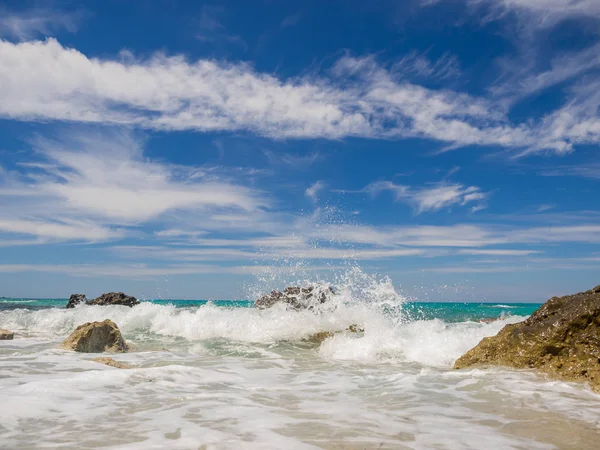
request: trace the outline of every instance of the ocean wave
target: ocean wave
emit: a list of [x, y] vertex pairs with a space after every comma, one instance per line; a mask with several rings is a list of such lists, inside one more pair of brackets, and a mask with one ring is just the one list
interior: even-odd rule
[[[387, 310], [362, 303], [338, 305], [337, 309], [316, 314], [310, 311], [289, 311], [282, 304], [266, 310], [250, 308], [222, 308], [212, 304], [191, 308], [180, 308], [145, 303], [132, 308], [117, 306], [80, 306], [74, 309], [16, 310], [0, 312], [0, 323], [5, 327], [26, 336], [59, 340], [65, 337], [77, 326], [86, 322], [110, 319], [117, 323], [126, 338], [142, 344], [146, 341], [159, 342], [166, 339], [184, 339], [190, 347], [216, 340], [262, 346], [285, 342], [299, 342], [317, 332], [328, 331], [337, 333], [324, 341], [317, 352], [325, 359], [376, 362], [399, 360], [418, 363], [429, 366], [449, 366], [458, 357], [485, 337], [497, 333], [505, 324], [522, 320], [515, 316], [487, 324], [468, 322], [450, 324], [438, 319], [413, 321], [405, 317], [391, 314]], [[345, 331], [352, 323], [364, 327], [364, 333], [353, 333]]]

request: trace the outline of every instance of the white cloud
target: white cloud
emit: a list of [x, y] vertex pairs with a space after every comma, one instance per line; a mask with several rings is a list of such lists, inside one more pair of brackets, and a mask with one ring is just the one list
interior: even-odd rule
[[438, 81], [457, 77], [461, 73], [459, 62], [456, 56], [448, 53], [445, 53], [436, 60], [431, 60], [425, 55], [413, 51], [401, 58], [393, 67], [394, 72], [407, 76], [413, 75], [419, 77], [437, 80]]
[[0, 37], [7, 37], [22, 40], [32, 39], [40, 35], [45, 36], [49, 36], [60, 30], [65, 30], [69, 32], [76, 32], [83, 15], [79, 12], [75, 13], [48, 9], [30, 9], [18, 12], [0, 8]]
[[[529, 15], [529, 26], [535, 26], [544, 28], [553, 26], [563, 20], [572, 17], [600, 17], [600, 3], [596, 0], [463, 0], [464, 3], [470, 7], [475, 9], [483, 6], [488, 8], [482, 20], [489, 21], [500, 19], [510, 12], [516, 12], [520, 15]], [[432, 6], [445, 0], [421, 0], [422, 6]]]
[[[3, 219], [0, 214], [0, 233], [10, 233], [16, 235], [31, 235], [39, 237], [40, 241], [30, 241], [27, 243], [44, 243], [50, 240], [70, 240], [94, 242], [118, 239], [125, 235], [124, 230], [104, 227], [89, 221], [66, 220], [60, 217], [57, 221], [45, 220], [25, 220]], [[22, 242], [17, 241], [20, 246]]]
[[264, 249], [260, 250], [251, 246], [246, 250], [231, 248], [222, 248], [206, 247], [202, 248], [192, 247], [181, 248], [161, 246], [121, 246], [113, 247], [112, 250], [123, 256], [136, 259], [145, 259], [149, 258], [161, 260], [194, 261], [249, 261], [270, 260], [274, 261], [294, 259], [298, 261], [307, 260], [368, 260], [387, 259], [401, 257], [417, 256], [425, 254], [425, 250], [413, 248], [377, 248], [365, 249], [325, 247], [314, 247], [306, 245], [302, 248], [288, 248], [284, 247]]
[[526, 250], [504, 249], [465, 249], [460, 251], [457, 253], [464, 255], [472, 255], [503, 256], [526, 256], [534, 254], [541, 253], [540, 251], [536, 250]]
[[537, 23], [541, 26], [551, 26], [564, 18], [576, 16], [587, 16], [600, 17], [600, 3], [595, 0], [466, 0], [475, 3], [490, 3], [495, 6], [529, 12], [536, 15], [538, 18]]
[[[218, 265], [202, 264], [182, 264], [157, 267], [144, 264], [54, 264], [50, 265], [42, 264], [0, 264], [0, 273], [37, 272], [63, 274], [72, 276], [91, 277], [129, 278], [143, 279], [173, 275], [220, 274], [254, 275], [259, 274], [289, 273], [294, 274], [298, 271], [298, 267], [280, 267], [253, 265], [246, 265], [223, 267]], [[339, 269], [341, 267], [329, 266], [312, 266], [310, 267], [302, 267], [302, 271], [314, 271]]]
[[337, 226], [324, 226], [313, 232], [311, 237], [321, 239], [330, 240], [340, 243], [349, 243], [371, 245], [386, 247], [448, 247], [479, 248], [502, 245], [521, 244], [585, 243], [594, 244], [600, 244], [600, 226], [593, 223], [576, 225], [516, 227], [507, 225], [473, 224], [460, 224], [444, 226], [383, 226], [377, 227], [364, 225], [360, 226], [343, 225]]
[[371, 194], [376, 195], [384, 191], [388, 191], [392, 192], [396, 200], [408, 203], [412, 205], [418, 213], [430, 211], [435, 211], [457, 205], [464, 206], [471, 203], [477, 204], [473, 208], [481, 209], [485, 207], [484, 202], [489, 194], [481, 192], [480, 188], [473, 186], [466, 187], [461, 184], [454, 184], [442, 183], [428, 187], [414, 188], [409, 186], [397, 185], [388, 181], [383, 181], [370, 184], [362, 190]]
[[24, 120], [48, 119], [94, 123], [129, 124], [156, 129], [212, 131], [217, 130], [247, 130], [272, 138], [324, 138], [335, 139], [352, 136], [392, 139], [410, 137], [420, 137], [443, 141], [454, 147], [479, 144], [565, 151], [571, 146], [562, 136], [554, 134], [543, 135], [529, 125], [511, 125], [502, 111], [487, 100], [445, 90], [432, 90], [397, 80], [395, 74], [380, 67], [373, 58], [341, 58], [330, 73], [332, 78], [307, 77], [283, 80], [267, 74], [257, 72], [247, 65], [203, 60], [189, 62], [182, 56], [155, 55], [148, 60], [127, 61], [91, 59], [76, 50], [63, 47], [55, 40], [15, 43], [0, 40], [0, 116]]
[[0, 232], [15, 234], [28, 234], [50, 239], [98, 241], [117, 238], [124, 235], [123, 227], [129, 227], [161, 219], [168, 212], [171, 218], [179, 214], [204, 214], [213, 217], [218, 214], [253, 214], [269, 204], [265, 194], [229, 180], [209, 170], [191, 167], [183, 168], [149, 160], [144, 157], [141, 141], [129, 133], [71, 133], [58, 140], [38, 139], [34, 143], [41, 158], [40, 162], [21, 164], [23, 171], [17, 180], [13, 174], [9, 182], [0, 185], [0, 196], [3, 200], [3, 207], [0, 211]]

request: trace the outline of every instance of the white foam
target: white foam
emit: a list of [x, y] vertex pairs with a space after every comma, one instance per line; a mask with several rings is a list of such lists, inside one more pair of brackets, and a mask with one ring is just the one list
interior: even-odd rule
[[[324, 359], [372, 362], [396, 360], [412, 362], [434, 367], [451, 366], [454, 360], [485, 337], [497, 333], [505, 324], [523, 320], [515, 316], [487, 324], [471, 322], [448, 324], [440, 320], [410, 321], [403, 317], [400, 303], [391, 303], [387, 292], [382, 298], [376, 298], [370, 302], [346, 302], [341, 294], [334, 307], [317, 313], [310, 311], [291, 311], [280, 305], [264, 310], [252, 308], [221, 308], [210, 303], [197, 308], [177, 308], [170, 306], [143, 303], [133, 308], [114, 306], [79, 306], [73, 309], [17, 310], [0, 312], [0, 324], [24, 336], [56, 341], [65, 337], [77, 326], [85, 322], [110, 319], [117, 323], [127, 339], [142, 344], [147, 341], [154, 341], [159, 347], [161, 339], [185, 339], [177, 342], [188, 350], [192, 345], [198, 353], [202, 342], [221, 339], [237, 343], [271, 344], [286, 341], [296, 342], [320, 331], [340, 332], [322, 344], [319, 353]], [[344, 332], [353, 323], [365, 328], [364, 334]]]

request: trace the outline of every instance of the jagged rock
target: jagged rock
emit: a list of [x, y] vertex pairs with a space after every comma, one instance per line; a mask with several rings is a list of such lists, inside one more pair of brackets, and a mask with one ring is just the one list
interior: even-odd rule
[[106, 293], [95, 299], [87, 302], [88, 305], [120, 305], [132, 307], [140, 303], [135, 297], [127, 295], [121, 292], [109, 292], [111, 293]]
[[126, 363], [122, 363], [117, 361], [112, 358], [108, 357], [100, 357], [90, 360], [92, 361], [107, 365], [112, 367], [124, 369], [128, 369], [134, 367]]
[[600, 392], [600, 286], [589, 291], [568, 296], [551, 298], [525, 321], [519, 323], [506, 325], [496, 336], [485, 338], [475, 347], [469, 351], [455, 362], [454, 369], [460, 369], [476, 365], [498, 365], [516, 368], [535, 368], [556, 378], [568, 381], [587, 381], [593, 389]]
[[123, 338], [117, 325], [108, 319], [102, 322], [92, 322], [81, 325], [61, 344], [61, 348], [80, 352], [91, 353], [114, 352], [126, 352], [128, 347]]
[[85, 294], [72, 294], [69, 299], [68, 304], [67, 302], [66, 308], [73, 308], [77, 305], [81, 303], [85, 303], [87, 302], [87, 298]]
[[12, 340], [14, 337], [14, 333], [8, 330], [4, 329], [0, 329], [0, 340]]
[[328, 331], [323, 331], [321, 332], [314, 333], [303, 339], [306, 341], [317, 343], [321, 343], [327, 339], [334, 336], [335, 334], [334, 332]]
[[309, 286], [304, 288], [293, 286], [285, 288], [283, 292], [274, 290], [269, 294], [262, 297], [255, 301], [255, 307], [262, 309], [269, 308], [279, 303], [284, 303], [295, 309], [312, 309], [316, 305], [325, 303], [330, 300], [335, 293], [331, 287], [316, 286]]

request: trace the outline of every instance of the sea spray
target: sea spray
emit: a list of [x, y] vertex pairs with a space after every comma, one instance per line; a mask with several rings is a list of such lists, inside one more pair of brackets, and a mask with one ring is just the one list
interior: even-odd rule
[[[336, 294], [330, 301], [312, 310], [293, 311], [282, 304], [263, 310], [252, 308], [228, 308], [209, 303], [198, 307], [178, 308], [173, 305], [162, 305], [143, 303], [133, 308], [118, 306], [93, 306], [81, 305], [71, 309], [50, 309], [33, 311], [20, 309], [0, 311], [0, 324], [25, 336], [53, 340], [61, 340], [79, 325], [86, 322], [110, 319], [117, 323], [126, 338], [140, 349], [158, 349], [168, 346], [185, 352], [193, 347], [196, 354], [203, 347], [213, 352], [220, 348], [225, 354], [240, 345], [244, 346], [246, 354], [254, 352], [247, 347], [255, 345], [255, 351], [260, 353], [269, 345], [298, 345], [315, 333], [331, 331], [332, 335], [316, 351], [323, 360], [350, 360], [368, 363], [398, 361], [410, 362], [433, 367], [449, 367], [454, 360], [484, 337], [497, 333], [504, 324], [520, 320], [517, 316], [490, 323], [465, 322], [447, 323], [439, 319], [418, 320], [405, 310], [406, 299], [397, 292], [389, 278], [370, 275], [357, 268], [353, 268], [335, 277], [335, 283], [325, 283], [320, 286], [335, 286]], [[301, 286], [314, 284], [314, 280], [304, 279], [296, 283]], [[359, 333], [347, 331], [352, 324], [365, 331]]]

